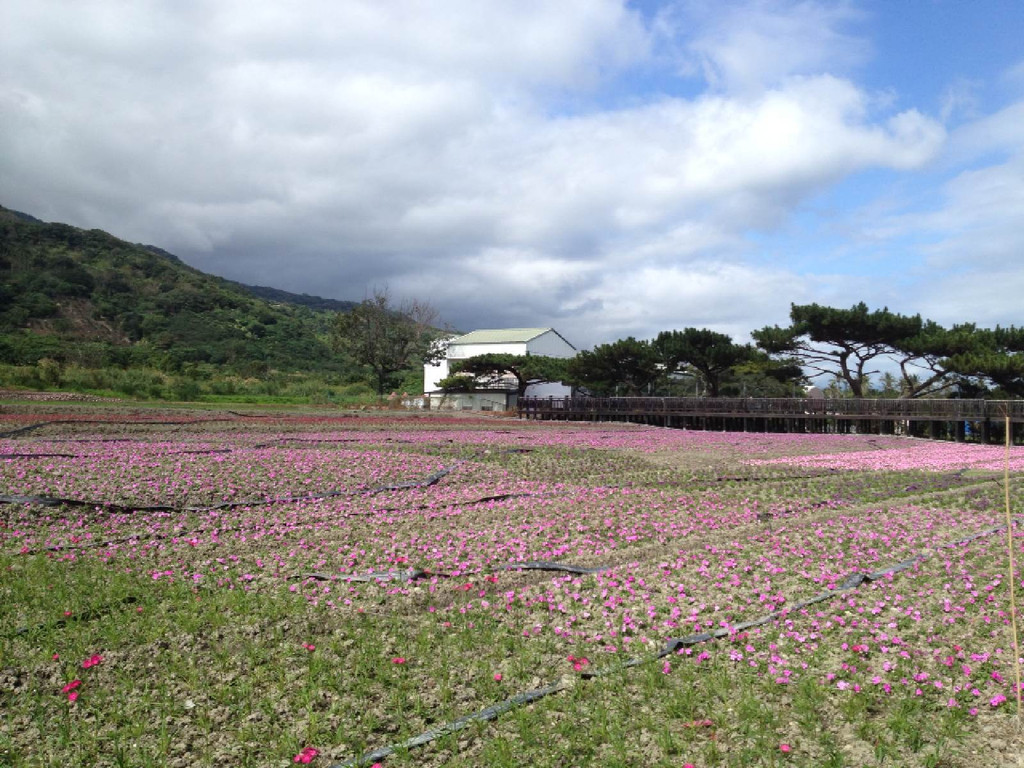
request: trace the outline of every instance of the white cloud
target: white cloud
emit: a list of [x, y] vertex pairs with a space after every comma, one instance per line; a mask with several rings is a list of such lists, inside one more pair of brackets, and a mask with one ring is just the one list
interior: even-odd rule
[[[860, 18], [846, 3], [679, 4], [645, 29], [640, 16], [616, 0], [388, 2], [301, 2], [133, 3], [114, 14], [107, 2], [17, 4], [0, 44], [0, 202], [46, 218], [102, 227], [129, 239], [156, 243], [202, 267], [243, 280], [343, 298], [361, 298], [369, 286], [388, 283], [397, 294], [428, 296], [459, 326], [557, 322], [587, 345], [631, 333], [646, 337], [668, 327], [703, 324], [740, 335], [767, 322], [784, 322], [789, 303], [818, 295], [821, 285], [788, 269], [750, 266], [748, 234], [783, 225], [804, 201], [851, 174], [873, 167], [909, 171], [930, 163], [946, 142], [942, 125], [913, 109], [894, 114], [883, 101], [848, 78], [869, 48], [846, 30]], [[602, 86], [659, 64], [669, 38], [685, 64], [698, 62], [716, 88], [693, 97], [645, 96], [618, 108], [602, 106]], [[565, 96], [583, 96], [587, 109], [563, 109]]]
[[1024, 152], [1005, 163], [963, 172], [944, 187], [944, 205], [940, 209], [918, 219], [918, 226], [939, 236], [938, 241], [923, 248], [931, 267], [939, 269], [975, 270], [1004, 267], [1008, 263], [1024, 266], [1024, 231], [1020, 228], [1021, 214], [1024, 209]]
[[980, 116], [968, 123], [961, 126], [951, 134], [949, 150], [946, 154], [948, 163], [959, 165], [981, 159], [990, 158], [994, 155], [1016, 152], [1024, 152], [1024, 99], [1010, 104], [989, 115]]
[[751, 94], [776, 86], [792, 75], [815, 75], [845, 71], [864, 61], [871, 50], [864, 40], [843, 30], [863, 17], [850, 2], [832, 2], [755, 0], [740, 3], [692, 0], [671, 5], [663, 10], [657, 28], [675, 49], [683, 71], [701, 74], [712, 87], [731, 93]]

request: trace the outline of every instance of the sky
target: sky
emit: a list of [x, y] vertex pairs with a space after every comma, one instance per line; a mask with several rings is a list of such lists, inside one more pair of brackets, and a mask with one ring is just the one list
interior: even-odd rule
[[747, 343], [751, 330], [787, 322], [791, 303], [848, 307], [860, 302], [949, 324], [1024, 325], [1024, 2], [1017, 0], [720, 1], [716, 0], [172, 0], [0, 0], [0, 204], [48, 220], [104, 230], [130, 241], [158, 245], [203, 271], [256, 285], [356, 301], [386, 287], [394, 299], [429, 301], [451, 328], [554, 327], [578, 348], [692, 326], [712, 328]]

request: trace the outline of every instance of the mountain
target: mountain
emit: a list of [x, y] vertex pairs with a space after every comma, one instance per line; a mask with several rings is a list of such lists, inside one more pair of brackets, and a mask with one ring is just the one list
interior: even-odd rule
[[33, 365], [45, 358], [89, 368], [118, 367], [150, 367], [169, 372], [205, 365], [241, 375], [257, 375], [268, 370], [337, 373], [349, 372], [353, 365], [330, 349], [329, 332], [334, 312], [347, 310], [354, 304], [260, 287], [252, 287], [203, 273], [158, 247], [128, 243], [98, 229], [84, 230], [64, 224], [43, 222], [26, 214], [0, 207], [0, 364]]
[[228, 280], [227, 282], [236, 285], [251, 294], [269, 302], [290, 304], [307, 307], [314, 310], [334, 312], [346, 312], [357, 306], [358, 302], [328, 299], [303, 293], [297, 294], [283, 290], [270, 287], [248, 285]]

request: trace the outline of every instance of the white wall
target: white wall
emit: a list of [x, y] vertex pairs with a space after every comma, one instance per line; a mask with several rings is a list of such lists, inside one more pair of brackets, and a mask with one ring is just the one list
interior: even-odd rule
[[559, 398], [571, 396], [572, 392], [570, 387], [559, 382], [545, 382], [528, 386], [525, 392], [525, 396], [548, 397], [554, 397]]
[[515, 399], [501, 392], [476, 392], [474, 393], [455, 393], [444, 395], [436, 393], [429, 396], [431, 410], [473, 410], [504, 411], [511, 407], [509, 402]]
[[[455, 345], [448, 345], [447, 357], [435, 365], [424, 365], [424, 392], [438, 392], [438, 383], [449, 375], [449, 361], [462, 359], [485, 354], [537, 355], [558, 358], [570, 358], [576, 355], [577, 351], [556, 333], [550, 330], [527, 342], [492, 343]], [[570, 388], [560, 383], [546, 383], [529, 387], [526, 394], [532, 396], [553, 397], [565, 397], [571, 394]]]
[[525, 345], [530, 354], [538, 355], [556, 358], [570, 358], [576, 356], [577, 351], [554, 331], [550, 330], [531, 340]]
[[438, 382], [447, 377], [449, 373], [449, 365], [447, 359], [442, 359], [436, 364], [428, 364], [424, 365], [424, 392], [430, 392], [437, 391], [438, 387]]
[[494, 343], [455, 345], [450, 345], [448, 349], [448, 358], [453, 360], [466, 358], [486, 354], [500, 354], [523, 355], [527, 354], [527, 343], [517, 342], [519, 343]]

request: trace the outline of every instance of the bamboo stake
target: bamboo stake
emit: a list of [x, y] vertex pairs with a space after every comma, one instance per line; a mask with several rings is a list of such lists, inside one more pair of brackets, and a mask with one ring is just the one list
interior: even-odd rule
[[1007, 413], [1005, 420], [1005, 431], [1006, 435], [1005, 444], [1004, 489], [1009, 562], [1010, 590], [1010, 613], [1014, 653], [1015, 687], [1017, 704], [1018, 728], [1024, 725], [1022, 717], [1022, 703], [1020, 650], [1017, 629], [1017, 612], [1015, 594], [1015, 575], [1013, 537], [1013, 523], [1011, 516], [1009, 474], [1011, 438], [1011, 424], [1010, 417]]

